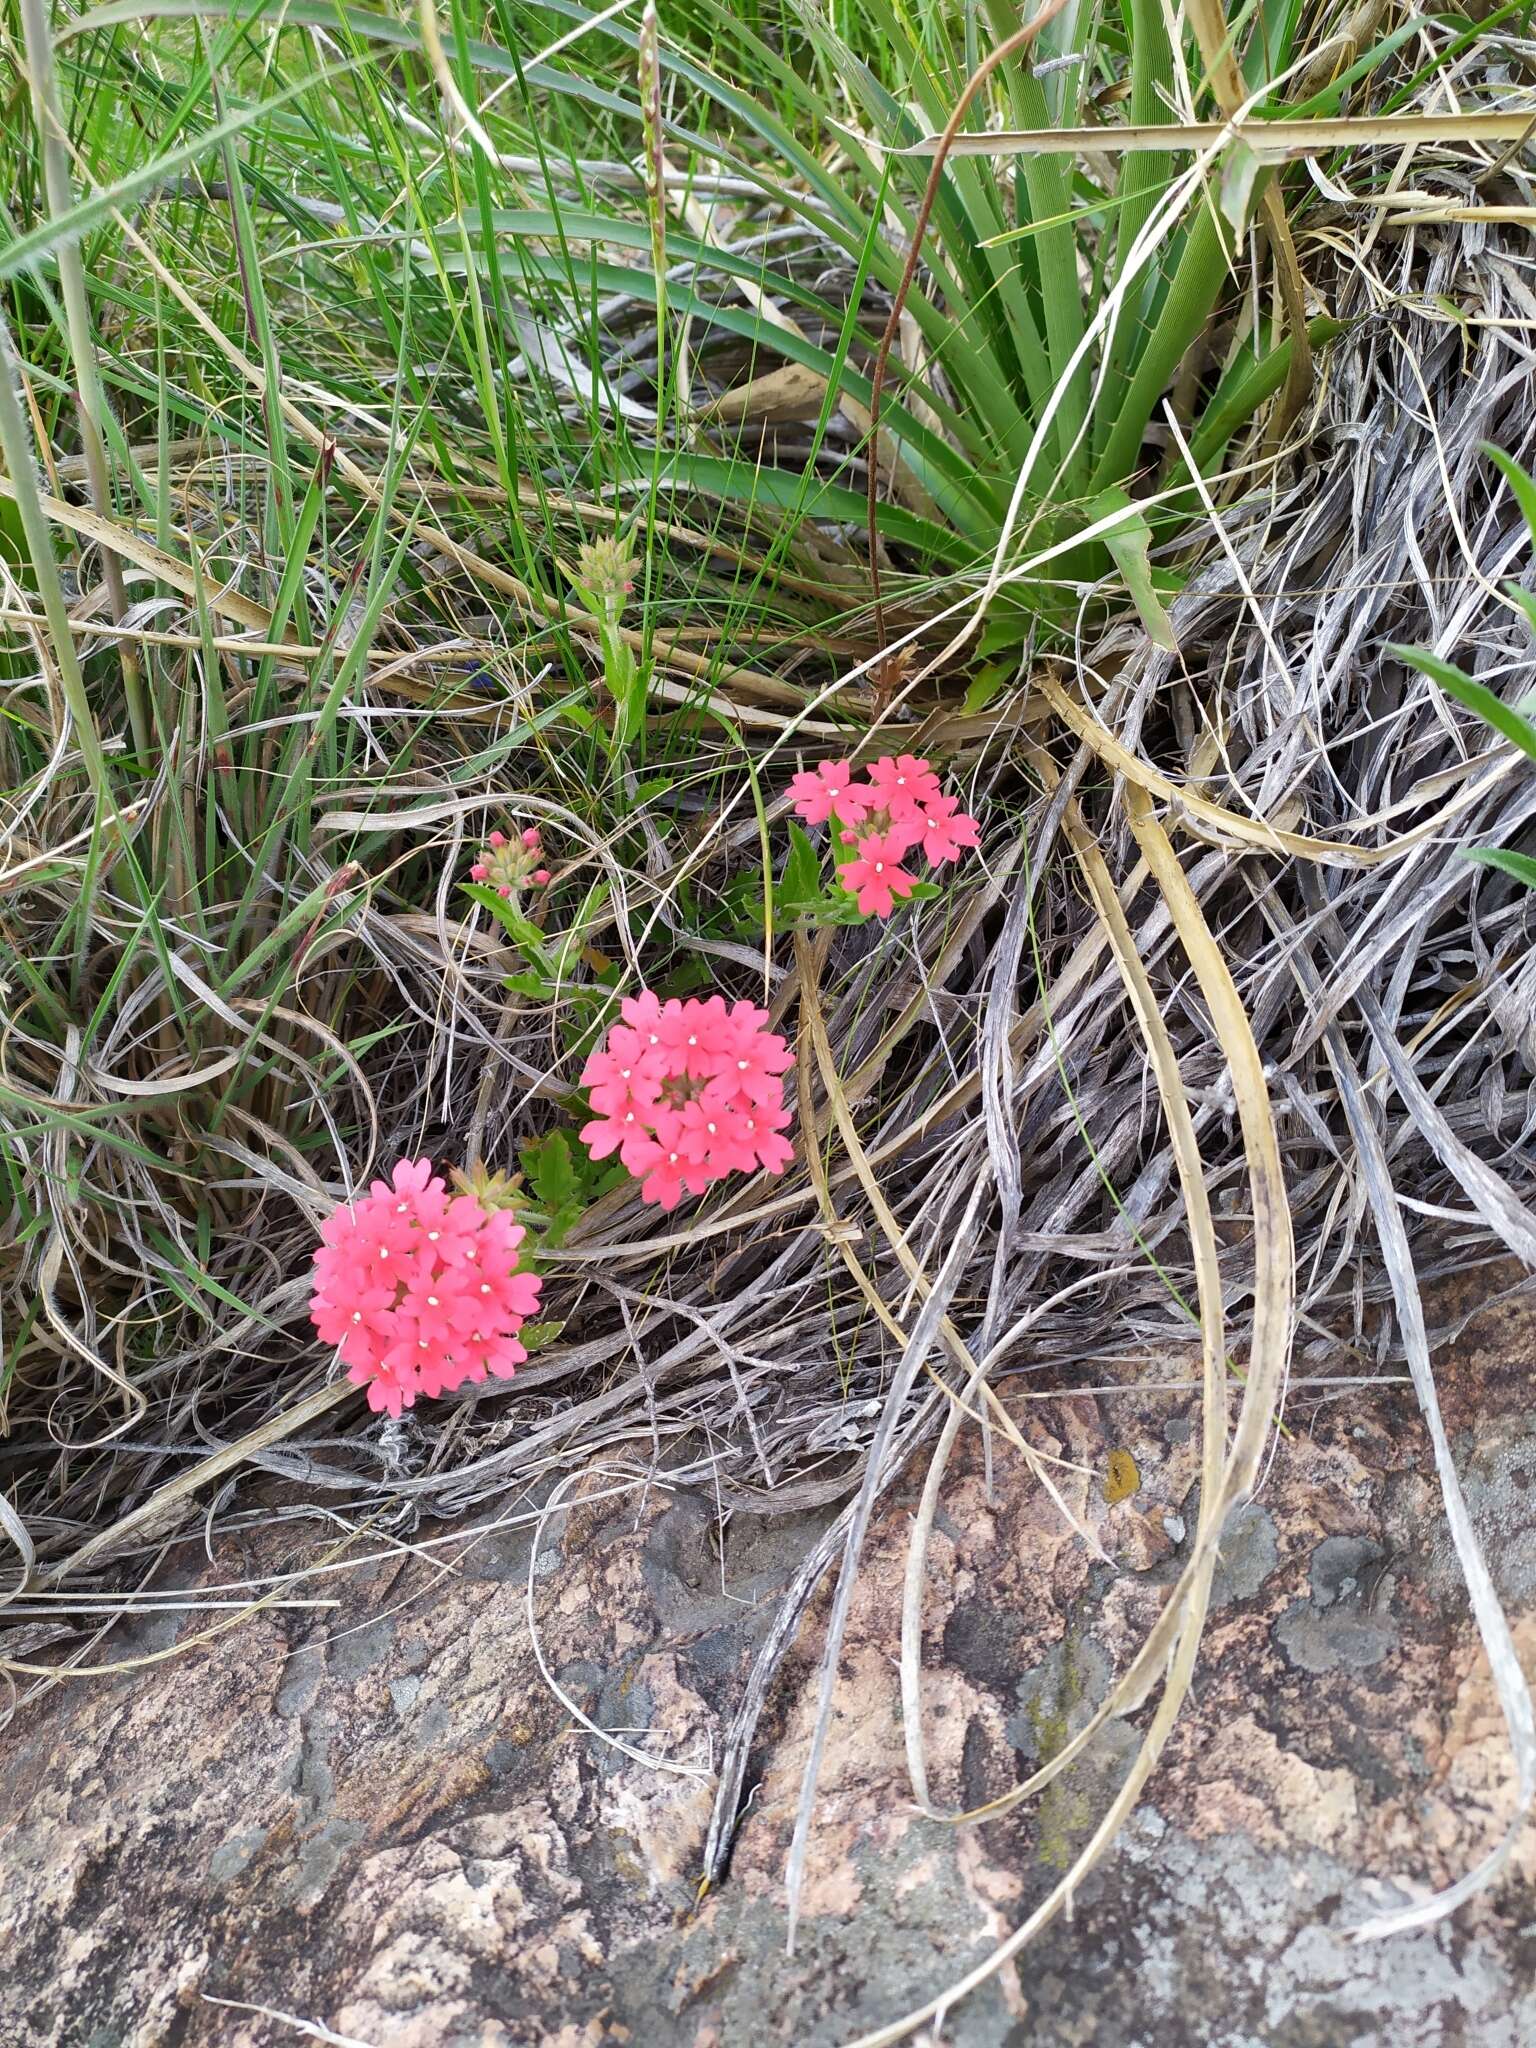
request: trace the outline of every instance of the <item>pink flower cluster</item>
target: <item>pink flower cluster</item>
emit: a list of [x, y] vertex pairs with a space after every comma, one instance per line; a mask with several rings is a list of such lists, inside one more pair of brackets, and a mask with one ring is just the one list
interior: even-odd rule
[[509, 899], [525, 885], [544, 886], [550, 881], [550, 871], [538, 864], [542, 853], [540, 831], [535, 827], [528, 827], [512, 842], [500, 831], [492, 831], [470, 871], [471, 879], [495, 888], [502, 897]]
[[621, 1022], [611, 1027], [604, 1045], [589, 1056], [581, 1076], [594, 1114], [580, 1134], [595, 1159], [617, 1151], [624, 1166], [641, 1181], [642, 1198], [671, 1211], [685, 1192], [696, 1195], [731, 1172], [781, 1171], [794, 1154], [782, 1133], [791, 1119], [783, 1106], [783, 1075], [793, 1059], [784, 1038], [767, 1030], [767, 1012], [744, 1000], [728, 1005], [722, 997], [662, 1001], [650, 991], [621, 1002]]
[[866, 915], [891, 916], [897, 898], [910, 897], [918, 879], [902, 864], [908, 855], [919, 849], [931, 867], [958, 859], [962, 851], [979, 846], [978, 822], [960, 809], [958, 799], [945, 794], [929, 761], [905, 754], [873, 761], [861, 781], [851, 761], [825, 762], [792, 778], [788, 789], [798, 816], [809, 826], [833, 821], [844, 844], [856, 847], [855, 856], [839, 865], [839, 883], [856, 897], [858, 909]]
[[421, 1394], [434, 1396], [490, 1375], [508, 1379], [528, 1354], [517, 1338], [525, 1319], [538, 1309], [540, 1278], [517, 1269], [524, 1230], [506, 1209], [488, 1210], [470, 1195], [450, 1196], [427, 1160], [398, 1162], [389, 1183], [375, 1179], [365, 1197], [327, 1217], [314, 1258], [315, 1282], [310, 1314], [322, 1341], [338, 1347], [351, 1381], [366, 1388], [370, 1408], [397, 1416]]

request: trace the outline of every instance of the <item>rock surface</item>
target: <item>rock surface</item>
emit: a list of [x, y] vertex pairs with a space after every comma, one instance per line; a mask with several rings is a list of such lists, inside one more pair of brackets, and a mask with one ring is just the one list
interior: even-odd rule
[[[270, 2048], [309, 2037], [381, 2048], [708, 2048], [849, 2042], [962, 1976], [1042, 1897], [1091, 1831], [1137, 1744], [1137, 1725], [1118, 1722], [1034, 1804], [959, 1830], [917, 1816], [906, 1774], [895, 1663], [906, 1537], [920, 1473], [876, 1521], [846, 1640], [796, 1954], [785, 1956], [782, 1872], [813, 1715], [822, 1607], [814, 1609], [776, 1687], [728, 1881], [696, 1899], [712, 1754], [774, 1600], [821, 1524], [811, 1517], [719, 1523], [709, 1498], [628, 1490], [596, 1473], [543, 1531], [531, 1603], [547, 1685], [529, 1635], [527, 1522], [474, 1537], [428, 1530], [393, 1552], [356, 1541], [293, 1593], [335, 1608], [269, 1608], [221, 1632], [219, 1610], [152, 1617], [102, 1647], [100, 1661], [173, 1655], [58, 1689], [11, 1724], [0, 1772], [0, 2038], [11, 2048]], [[1502, 1886], [1432, 1932], [1361, 1946], [1347, 1931], [1386, 1900], [1457, 1877], [1494, 1841], [1515, 1797], [1502, 1723], [1445, 1535], [1426, 1439], [1407, 1385], [1382, 1385], [1310, 1405], [1300, 1393], [1260, 1496], [1228, 1533], [1194, 1696], [1118, 1847], [1024, 1957], [951, 2013], [939, 2038], [980, 2048], [1527, 2048], [1536, 2040], [1536, 1828]], [[1189, 1393], [1153, 1386], [1009, 1402], [1038, 1446], [1089, 1467], [1064, 1487], [1114, 1562], [1097, 1563], [1000, 1447], [990, 1498], [976, 1447], [953, 1466], [930, 1549], [923, 1720], [934, 1799], [968, 1807], [1002, 1792], [1086, 1719], [1159, 1610], [1194, 1525], [1198, 1416]], [[1536, 1309], [1506, 1301], [1437, 1358], [1447, 1425], [1527, 1670], [1536, 1669]], [[171, 1578], [190, 1592], [283, 1564], [274, 1536], [220, 1548], [216, 1570], [189, 1541]]]

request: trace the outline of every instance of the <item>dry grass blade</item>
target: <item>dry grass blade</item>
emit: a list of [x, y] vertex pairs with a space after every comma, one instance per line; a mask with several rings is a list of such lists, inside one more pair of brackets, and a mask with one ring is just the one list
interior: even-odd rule
[[1184, 1605], [1179, 1609], [1164, 1690], [1129, 1773], [1073, 1866], [1025, 1921], [981, 1963], [941, 1994], [891, 2024], [860, 2036], [850, 2048], [884, 2048], [907, 2037], [1004, 1968], [1070, 1900], [1112, 1842], [1154, 1768], [1179, 1713], [1193, 1673], [1221, 1528], [1231, 1510], [1250, 1494], [1261, 1468], [1267, 1425], [1285, 1382], [1289, 1362], [1294, 1281], [1294, 1250], [1288, 1201], [1262, 1059], [1231, 975], [1180, 864], [1141, 791], [1129, 787], [1125, 798], [1131, 827], [1152, 872], [1210, 1010], [1212, 1023], [1227, 1062], [1245, 1145], [1253, 1212], [1255, 1251], [1253, 1331], [1247, 1386], [1206, 1529], [1208, 1547], [1198, 1556]]
[[[1422, 1301], [1402, 1216], [1402, 1206], [1377, 1121], [1339, 1025], [1330, 1023], [1323, 1039], [1359, 1157], [1373, 1219], [1390, 1279], [1399, 1330], [1430, 1440], [1451, 1539], [1470, 1599], [1509, 1736], [1516, 1772], [1515, 1810], [1493, 1850], [1459, 1880], [1433, 1896], [1378, 1915], [1354, 1930], [1358, 1938], [1379, 1938], [1425, 1928], [1442, 1919], [1498, 1878], [1506, 1867], [1536, 1805], [1536, 1712], [1514, 1640], [1468, 1511], [1436, 1391]], [[1322, 995], [1316, 972], [1302, 947], [1292, 953], [1296, 972], [1315, 1000]]]
[[[1456, 818], [1486, 796], [1489, 784], [1508, 774], [1517, 765], [1510, 757], [1494, 758], [1488, 775], [1475, 783], [1471, 779], [1478, 762], [1468, 762], [1456, 778], [1470, 785], [1411, 831], [1373, 846], [1356, 846], [1344, 841], [1316, 839], [1253, 819], [1207, 799], [1194, 788], [1180, 787], [1117, 740], [1091, 710], [1075, 702], [1057, 680], [1047, 672], [1036, 684], [1061, 720], [1100, 757], [1104, 764], [1145, 794], [1172, 805], [1209, 829], [1215, 837], [1236, 840], [1249, 847], [1328, 865], [1371, 867], [1405, 857], [1414, 847], [1444, 832]], [[1363, 831], [1376, 827], [1381, 820], [1371, 816], [1360, 821]]]
[[908, 1765], [916, 1798], [930, 1817], [964, 1823], [1001, 1814], [1042, 1790], [1082, 1752], [1106, 1722], [1134, 1710], [1144, 1699], [1188, 1619], [1219, 1530], [1218, 1504], [1226, 1445], [1226, 1354], [1219, 1255], [1199, 1146], [1174, 1047], [1106, 865], [1074, 802], [1067, 802], [1063, 827], [1087, 885], [1146, 1046], [1174, 1146], [1189, 1225], [1198, 1293], [1203, 1385], [1201, 1506], [1192, 1554], [1170, 1595], [1154, 1634], [1082, 1729], [1029, 1779], [975, 1809], [945, 1814], [931, 1804], [924, 1751], [921, 1699], [921, 1608], [928, 1540], [949, 1456], [966, 1413], [964, 1404], [991, 1361], [976, 1364], [932, 1454], [909, 1545], [902, 1615], [902, 1698]]
[[[1536, 122], [1536, 109], [1517, 109], [1509, 111], [1432, 113], [1304, 119], [1172, 123], [1152, 126], [1114, 126], [1027, 131], [1004, 131], [956, 136], [945, 153], [958, 156], [1112, 153], [1174, 149], [1201, 151], [1240, 141], [1263, 161], [1293, 160], [1366, 146], [1411, 148], [1419, 144], [1518, 144], [1527, 138]], [[935, 133], [905, 147], [904, 155], [936, 156], [945, 146], [943, 136]]]

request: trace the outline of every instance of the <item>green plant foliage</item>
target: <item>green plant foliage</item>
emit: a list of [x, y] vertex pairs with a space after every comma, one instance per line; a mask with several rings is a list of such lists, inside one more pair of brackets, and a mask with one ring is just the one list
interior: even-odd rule
[[549, 1249], [557, 1249], [588, 1208], [607, 1191], [626, 1183], [629, 1177], [622, 1164], [594, 1162], [574, 1135], [558, 1129], [523, 1147], [519, 1155], [536, 1208], [533, 1220], [540, 1228], [540, 1242]]
[[[1114, 577], [1164, 646], [1171, 632], [1148, 555], [1201, 509], [1184, 468], [1158, 449], [1160, 417], [1176, 383], [1191, 463], [1209, 477], [1285, 382], [1294, 342], [1242, 294], [1248, 228], [1273, 170], [1246, 151], [1241, 171], [1204, 179], [1172, 148], [1100, 153], [1092, 162], [1056, 154], [953, 154], [940, 177], [907, 304], [908, 335], [890, 369], [881, 414], [881, 532], [914, 572], [1057, 547], [1134, 493], [1147, 507], [1122, 529], [1057, 557], [1052, 576]], [[920, 145], [942, 128], [979, 60], [1019, 29], [1019, 12], [1004, 0], [947, 10], [886, 0], [764, 11], [691, 0], [667, 13], [661, 58], [669, 89], [668, 149], [760, 190], [801, 232], [746, 242], [673, 211], [666, 224], [667, 306], [720, 379], [738, 386], [789, 362], [825, 378], [826, 395], [805, 450], [786, 460], [743, 428], [739, 451], [715, 436], [661, 465], [659, 484], [794, 519], [860, 516], [867, 440], [832, 430], [868, 405], [875, 336], [902, 272], [932, 158]], [[971, 108], [966, 127], [1043, 131], [1117, 118], [1148, 128], [1173, 123], [1181, 82], [1203, 77], [1195, 46], [1174, 47], [1158, 0], [1126, 0], [1101, 12], [1070, 6], [992, 77]], [[572, 208], [556, 196], [563, 165], [553, 168], [546, 206], [498, 213], [494, 225], [542, 282], [656, 296], [635, 262], [653, 228], [634, 208]], [[1358, 55], [1346, 81], [1293, 107], [1263, 94], [1301, 55], [1301, 8], [1285, 0], [1238, 13], [1231, 33], [1244, 81], [1266, 119], [1330, 108], [1402, 39], [1398, 31]], [[539, 90], [639, 132], [629, 65], [636, 35], [621, 16], [580, 38], [581, 63], [562, 58], [539, 74]], [[994, 620], [993, 644], [1017, 644], [1037, 620], [1076, 601], [1041, 579]], [[579, 0], [555, 0], [515, 20], [576, 26], [595, 17]], [[1339, 330], [1325, 317], [1308, 328], [1315, 349]], [[618, 45], [611, 71], [593, 66], [595, 52]]]

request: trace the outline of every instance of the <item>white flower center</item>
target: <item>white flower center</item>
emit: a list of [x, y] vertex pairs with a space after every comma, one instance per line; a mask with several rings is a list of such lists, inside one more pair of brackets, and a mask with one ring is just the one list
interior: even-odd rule
[[440, 1305], [440, 1301], [438, 1297], [429, 1296], [426, 1304], [435, 1308]]
[[351, 1320], [354, 1325], [359, 1325], [362, 1319], [360, 1311], [354, 1311]]

